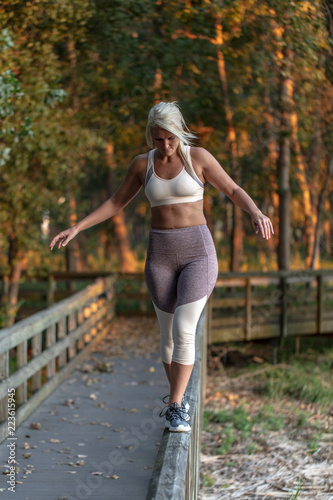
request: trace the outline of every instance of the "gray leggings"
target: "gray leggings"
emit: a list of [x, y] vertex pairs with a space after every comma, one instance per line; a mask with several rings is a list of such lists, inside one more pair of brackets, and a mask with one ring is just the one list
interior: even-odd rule
[[193, 364], [195, 359], [195, 335], [198, 321], [202, 311], [215, 285], [218, 273], [218, 266], [215, 248], [211, 235], [206, 225], [199, 225], [176, 229], [151, 229], [149, 239], [145, 271], [146, 282], [158, 319], [161, 335], [160, 342], [162, 361], [169, 364], [173, 361], [186, 365]]

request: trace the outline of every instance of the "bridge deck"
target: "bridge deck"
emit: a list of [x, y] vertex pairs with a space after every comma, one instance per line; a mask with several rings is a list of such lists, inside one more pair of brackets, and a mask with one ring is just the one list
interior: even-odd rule
[[[163, 429], [163, 420], [157, 415], [164, 405], [160, 399], [168, 393], [168, 385], [158, 353], [153, 353], [147, 358], [128, 351], [126, 359], [111, 359], [100, 352], [92, 353], [89, 359], [80, 366], [16, 431], [16, 457], [19, 469], [16, 478], [18, 482], [15, 487], [17, 500], [73, 500], [96, 498], [100, 500], [145, 499]], [[0, 472], [5, 471], [9, 454], [8, 439], [0, 447]], [[3, 498], [9, 498], [5, 475], [1, 475], [0, 494]], [[112, 372], [90, 371], [92, 367], [108, 368], [108, 364], [112, 366]], [[31, 424], [40, 423], [40, 429], [32, 429]]]

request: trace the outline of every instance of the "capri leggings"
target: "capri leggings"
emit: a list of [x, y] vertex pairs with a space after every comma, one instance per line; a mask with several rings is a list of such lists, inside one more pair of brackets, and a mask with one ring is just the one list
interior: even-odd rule
[[216, 253], [211, 235], [206, 225], [199, 225], [176, 229], [151, 229], [149, 239], [145, 269], [145, 276], [147, 285], [158, 319], [160, 330], [160, 345], [162, 361], [168, 364], [172, 361], [186, 365], [194, 364], [195, 357], [195, 335], [198, 321], [205, 305], [216, 283], [218, 268]]

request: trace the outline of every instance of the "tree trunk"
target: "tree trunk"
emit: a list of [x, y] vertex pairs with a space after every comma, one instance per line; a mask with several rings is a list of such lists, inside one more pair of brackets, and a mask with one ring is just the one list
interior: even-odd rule
[[10, 272], [2, 298], [2, 307], [5, 313], [4, 324], [5, 328], [14, 324], [17, 311], [18, 303], [19, 285], [22, 268], [22, 255], [19, 248], [19, 244], [17, 238], [13, 235], [8, 238], [9, 245], [8, 254], [8, 263]]
[[297, 168], [296, 173], [299, 183], [301, 189], [305, 219], [305, 231], [306, 253], [306, 268], [310, 268], [312, 257], [314, 253], [315, 237], [315, 228], [317, 220], [317, 216], [311, 201], [311, 195], [308, 181], [306, 175], [306, 167], [298, 138], [298, 117], [296, 111], [293, 111], [291, 117], [292, 139], [292, 143], [295, 154]]
[[[268, 216], [274, 220], [274, 238], [270, 238], [267, 242], [270, 250], [273, 251], [279, 240], [279, 204], [278, 185], [276, 177], [275, 167], [278, 159], [278, 145], [275, 136], [275, 128], [273, 107], [272, 107], [268, 88], [266, 85], [264, 93], [264, 100], [267, 110], [264, 114], [265, 123], [265, 127], [268, 132], [268, 139], [267, 146], [268, 154], [263, 164], [264, 168], [266, 168], [270, 186], [272, 187], [272, 192], [267, 194], [271, 196], [271, 201], [267, 201], [269, 207], [273, 208], [274, 212], [272, 213], [268, 213]], [[266, 140], [265, 136], [261, 139]]]
[[277, 164], [277, 171], [279, 183], [279, 233], [278, 260], [279, 270], [290, 270], [290, 187], [289, 183], [290, 169], [290, 146], [291, 124], [291, 111], [293, 104], [293, 81], [291, 77], [291, 64], [293, 57], [291, 50], [286, 46], [283, 55], [283, 63], [281, 68], [280, 85], [280, 114], [281, 118], [279, 148], [279, 154]]
[[[137, 259], [135, 253], [131, 250], [130, 241], [125, 219], [124, 211], [122, 210], [112, 217], [115, 235], [118, 245], [120, 257], [120, 266], [122, 272], [136, 272], [137, 268]], [[109, 141], [106, 145], [106, 161], [109, 168], [108, 183], [108, 195], [111, 196], [115, 189], [113, 178], [113, 171], [115, 167], [113, 155], [114, 149], [113, 145]]]
[[[69, 87], [71, 90], [73, 112], [75, 113], [79, 110], [78, 87], [77, 71], [76, 70], [77, 62], [75, 42], [71, 35], [69, 35], [67, 45], [68, 55], [71, 71], [71, 83]], [[72, 240], [71, 245], [67, 245], [65, 253], [66, 257], [66, 271], [82, 271], [82, 263], [80, 253], [80, 249], [78, 237], [77, 237]], [[73, 194], [69, 194], [70, 210], [70, 227], [74, 226], [77, 222], [77, 207], [75, 198]], [[74, 292], [75, 290], [75, 283], [69, 280], [67, 287], [69, 291]]]
[[[68, 272], [75, 271], [82, 272], [82, 265], [80, 253], [78, 237], [75, 237], [68, 246], [67, 244], [65, 249], [66, 261], [66, 269]], [[72, 228], [77, 222], [76, 202], [75, 198], [72, 194], [69, 199], [70, 205], [70, 215], [69, 224]], [[67, 290], [73, 293], [76, 291], [75, 282], [70, 279], [67, 283]]]
[[[223, 41], [222, 20], [221, 13], [217, 11], [215, 24], [216, 40], [216, 48], [218, 71], [224, 106], [227, 125], [227, 137], [231, 166], [231, 175], [233, 179], [237, 184], [241, 184], [241, 173], [239, 165], [236, 138], [236, 132], [233, 123], [233, 113], [229, 102], [227, 81], [223, 51]], [[230, 267], [230, 271], [240, 271], [242, 266], [243, 258], [243, 230], [242, 211], [237, 205], [233, 204], [233, 224], [231, 240]]]
[[[327, 258], [327, 256], [331, 256], [332, 254], [331, 247], [332, 245], [331, 230], [332, 232], [331, 221], [328, 219], [324, 221], [323, 225], [323, 229], [324, 247], [321, 249], [323, 250], [322, 254]], [[330, 213], [330, 202], [329, 198], [326, 198], [325, 207], [325, 209], [326, 213]]]
[[320, 229], [320, 221], [321, 215], [323, 211], [325, 199], [333, 173], [333, 154], [329, 163], [328, 173], [321, 192], [319, 198], [317, 214], [317, 221], [316, 225], [315, 232], [314, 244], [313, 253], [310, 264], [310, 268], [313, 269], [317, 266], [314, 265], [319, 262], [319, 255]]

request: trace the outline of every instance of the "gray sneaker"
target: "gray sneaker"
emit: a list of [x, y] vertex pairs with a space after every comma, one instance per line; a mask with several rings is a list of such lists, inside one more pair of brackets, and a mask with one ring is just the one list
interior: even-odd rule
[[[185, 398], [185, 394], [184, 394], [182, 399], [181, 406], [182, 409], [184, 414], [184, 417], [186, 421], [190, 420], [190, 415], [188, 414], [190, 407], [189, 403], [188, 402]], [[169, 399], [169, 395], [166, 396], [162, 398], [163, 403], [168, 404]]]
[[171, 432], [188, 432], [192, 429], [186, 420], [185, 421], [184, 415], [184, 411], [180, 405], [176, 402], [175, 402], [169, 406], [164, 413], [161, 410], [160, 416], [166, 416], [165, 426]]

